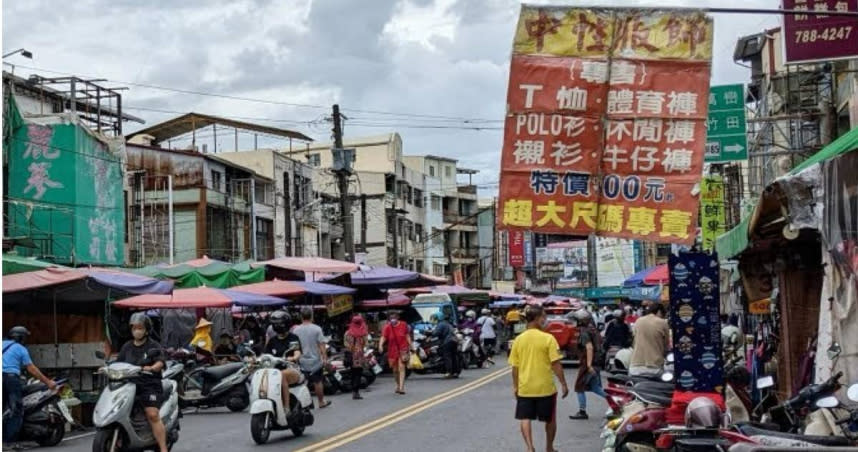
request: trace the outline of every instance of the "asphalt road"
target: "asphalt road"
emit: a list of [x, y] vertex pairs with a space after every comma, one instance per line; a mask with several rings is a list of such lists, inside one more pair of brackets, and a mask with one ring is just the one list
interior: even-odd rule
[[[186, 413], [182, 420], [180, 438], [173, 450], [177, 452], [212, 450], [248, 451], [285, 450], [302, 452], [335, 450], [376, 452], [390, 449], [398, 452], [417, 451], [524, 451], [517, 423], [513, 417], [514, 402], [511, 393], [511, 377], [505, 364], [493, 368], [466, 371], [459, 380], [442, 380], [438, 375], [413, 376], [406, 382], [407, 395], [394, 395], [392, 378], [384, 375], [364, 394], [365, 400], [353, 401], [349, 393], [332, 396], [333, 405], [315, 412], [316, 419], [313, 426], [307, 428], [304, 436], [295, 439], [289, 431], [273, 432], [268, 444], [257, 447], [250, 437], [250, 416], [246, 413], [231, 413], [225, 410], [210, 410]], [[555, 447], [561, 451], [598, 451], [600, 447], [599, 433], [606, 404], [590, 394], [590, 421], [570, 421], [567, 416], [578, 410], [573, 392], [567, 399], [558, 402], [559, 427]], [[73, 436], [52, 450], [67, 452], [91, 451], [91, 435], [77, 438]], [[546, 450], [542, 424], [534, 423], [537, 450]], [[566, 369], [568, 382], [574, 381], [575, 369]]]

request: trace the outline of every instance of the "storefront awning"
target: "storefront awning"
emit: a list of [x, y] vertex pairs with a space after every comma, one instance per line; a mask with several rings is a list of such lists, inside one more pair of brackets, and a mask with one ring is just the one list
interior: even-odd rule
[[[754, 206], [753, 213], [745, 217], [739, 224], [716, 239], [716, 250], [720, 259], [732, 259], [747, 249], [750, 243], [749, 238], [754, 231], [762, 202], [762, 197]], [[858, 127], [853, 129], [840, 137], [809, 158], [798, 165], [781, 178], [790, 177], [812, 166], [831, 159], [845, 153], [858, 149]]]

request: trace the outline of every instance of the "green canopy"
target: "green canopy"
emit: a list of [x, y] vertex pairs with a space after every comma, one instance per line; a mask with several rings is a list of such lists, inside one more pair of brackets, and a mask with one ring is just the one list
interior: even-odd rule
[[[787, 176], [796, 174], [814, 165], [839, 156], [845, 153], [858, 149], [858, 126], [840, 137], [798, 165], [788, 172]], [[716, 239], [716, 249], [720, 258], [725, 259], [732, 258], [744, 251], [749, 245], [750, 219], [753, 215], [748, 215], [735, 227]], [[760, 205], [758, 201], [752, 212]]]
[[196, 266], [185, 264], [180, 264], [173, 266], [150, 266], [129, 270], [135, 273], [160, 279], [170, 279], [174, 281], [176, 288], [191, 288], [203, 286], [215, 288], [228, 288], [240, 285], [261, 282], [265, 280], [265, 268], [252, 268], [249, 261], [232, 264], [214, 260], [204, 266]]
[[50, 267], [64, 267], [64, 266], [48, 262], [38, 260], [34, 258], [26, 257], [14, 254], [2, 254], [2, 274], [6, 275], [34, 271], [44, 269]]

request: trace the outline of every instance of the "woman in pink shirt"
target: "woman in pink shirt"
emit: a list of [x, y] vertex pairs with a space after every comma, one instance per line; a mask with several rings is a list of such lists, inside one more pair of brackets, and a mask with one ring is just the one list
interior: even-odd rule
[[379, 345], [379, 351], [383, 353], [386, 345], [388, 362], [394, 373], [396, 385], [396, 394], [405, 394], [404, 385], [405, 381], [406, 367], [410, 358], [411, 339], [408, 325], [399, 319], [399, 315], [396, 311], [389, 314], [389, 321], [383, 328]]

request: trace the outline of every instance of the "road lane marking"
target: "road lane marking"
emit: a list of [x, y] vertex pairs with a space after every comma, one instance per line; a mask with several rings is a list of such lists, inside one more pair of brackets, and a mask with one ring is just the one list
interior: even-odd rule
[[509, 373], [512, 369], [508, 367], [493, 372], [470, 383], [440, 394], [382, 417], [372, 422], [359, 426], [347, 431], [297, 450], [294, 452], [308, 452], [313, 451], [322, 452], [329, 451], [363, 437], [381, 429], [392, 425], [455, 397], [468, 392], [491, 382]]

